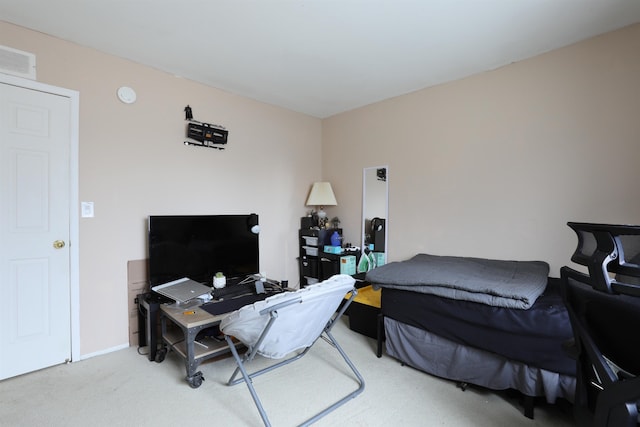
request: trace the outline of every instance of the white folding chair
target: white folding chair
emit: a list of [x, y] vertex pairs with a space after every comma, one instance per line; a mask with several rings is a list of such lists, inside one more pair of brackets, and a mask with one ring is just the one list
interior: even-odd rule
[[[359, 385], [357, 389], [305, 421], [302, 425], [310, 425], [364, 391], [364, 380], [354, 365], [331, 333], [332, 328], [354, 298], [357, 292], [354, 286], [355, 280], [349, 275], [336, 275], [324, 281], [293, 292], [281, 293], [242, 308], [231, 313], [222, 320], [220, 327], [238, 365], [228, 382], [229, 386], [245, 381], [265, 425], [270, 426], [269, 420], [252, 382], [253, 378], [288, 364], [303, 357], [321, 336], [338, 351], [355, 376]], [[253, 373], [247, 371], [246, 366], [257, 355], [272, 359], [285, 359]], [[247, 351], [240, 357], [233, 342], [233, 337], [247, 346]], [[340, 307], [341, 303], [350, 291], [352, 296]], [[235, 379], [239, 372], [243, 377]]]

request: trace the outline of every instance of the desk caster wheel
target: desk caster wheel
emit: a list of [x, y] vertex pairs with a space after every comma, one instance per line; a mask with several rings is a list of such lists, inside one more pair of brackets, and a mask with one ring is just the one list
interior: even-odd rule
[[187, 380], [191, 388], [196, 388], [200, 387], [204, 379], [202, 372], [198, 371], [193, 377], [187, 378]]
[[167, 352], [166, 348], [162, 348], [156, 352], [155, 358], [155, 362], [158, 363], [160, 363], [164, 361]]

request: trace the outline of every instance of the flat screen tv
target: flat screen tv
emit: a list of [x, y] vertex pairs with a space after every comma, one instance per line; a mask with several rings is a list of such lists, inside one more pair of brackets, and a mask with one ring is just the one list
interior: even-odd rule
[[251, 226], [257, 224], [259, 217], [255, 214], [248, 215], [219, 215], [149, 216], [148, 225], [149, 265], [149, 285], [154, 286], [185, 277], [210, 285], [214, 274], [221, 271], [229, 281], [235, 278], [244, 279], [247, 275], [259, 273], [259, 236], [251, 231]]

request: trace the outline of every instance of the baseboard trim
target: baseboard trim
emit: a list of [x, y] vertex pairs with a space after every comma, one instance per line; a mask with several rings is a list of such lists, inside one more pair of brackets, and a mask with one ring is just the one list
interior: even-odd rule
[[83, 360], [102, 355], [121, 350], [129, 347], [129, 343], [125, 343], [127, 344], [122, 344], [117, 346], [106, 349], [96, 352], [83, 355], [81, 355], [79, 360]]

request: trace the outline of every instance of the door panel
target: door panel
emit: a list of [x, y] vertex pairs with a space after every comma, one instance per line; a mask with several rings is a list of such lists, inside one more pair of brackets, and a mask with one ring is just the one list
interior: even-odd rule
[[[69, 237], [70, 233], [69, 199], [70, 195], [70, 134], [71, 100], [66, 97], [0, 83], [0, 289], [4, 306], [0, 313], [0, 379], [9, 377], [65, 362], [71, 358]], [[64, 246], [53, 244], [57, 241], [64, 242]]]

